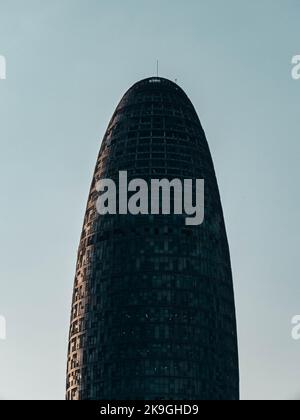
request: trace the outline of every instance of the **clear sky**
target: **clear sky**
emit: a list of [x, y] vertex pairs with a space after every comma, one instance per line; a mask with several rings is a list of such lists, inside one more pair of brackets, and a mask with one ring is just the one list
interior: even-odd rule
[[160, 59], [160, 75], [178, 81], [195, 105], [207, 135], [216, 168], [230, 243], [237, 308], [241, 377], [241, 395], [243, 399], [300, 399], [299, 365], [300, 343], [291, 339], [291, 318], [300, 312], [299, 251], [300, 247], [299, 208], [300, 149], [299, 130], [300, 82], [291, 78], [291, 58], [300, 52], [300, 0], [125, 0], [0, 0], [0, 53], [7, 59], [7, 80], [0, 80], [0, 186], [1, 196], [0, 219], [0, 314], [7, 318], [7, 341], [0, 341], [0, 399], [64, 399], [68, 325], [77, 249], [89, 187], [100, 143], [110, 118], [120, 98], [133, 83], [155, 73], [156, 59]]

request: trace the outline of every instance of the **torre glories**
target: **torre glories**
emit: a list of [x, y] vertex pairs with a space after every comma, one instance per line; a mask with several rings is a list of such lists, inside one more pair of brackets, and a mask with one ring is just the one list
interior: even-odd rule
[[[78, 253], [72, 305], [68, 353], [66, 399], [74, 400], [239, 400], [239, 374], [235, 307], [230, 257], [220, 197], [213, 163], [204, 131], [191, 101], [178, 85], [166, 79], [154, 77], [138, 82], [125, 94], [112, 117], [102, 143], [91, 185]], [[141, 180], [150, 187], [147, 192], [137, 197]], [[155, 201], [153, 190], [154, 185], [161, 187]], [[134, 201], [133, 210], [129, 211], [131, 197]]]

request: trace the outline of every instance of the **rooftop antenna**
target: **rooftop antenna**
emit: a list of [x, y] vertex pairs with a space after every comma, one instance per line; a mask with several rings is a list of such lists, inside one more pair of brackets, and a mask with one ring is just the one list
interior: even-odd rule
[[159, 60], [157, 60], [157, 79], [159, 76]]

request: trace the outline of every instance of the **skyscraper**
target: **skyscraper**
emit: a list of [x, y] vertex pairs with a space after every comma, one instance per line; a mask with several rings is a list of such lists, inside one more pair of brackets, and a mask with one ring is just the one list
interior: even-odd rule
[[[221, 203], [213, 164], [204, 132], [192, 103], [177, 84], [162, 78], [149, 78], [134, 85], [125, 95], [116, 109], [103, 140], [92, 182], [78, 254], [72, 308], [68, 355], [67, 382], [67, 399], [124, 400], [213, 400], [235, 400], [239, 398], [239, 373], [234, 295], [229, 251]], [[100, 216], [95, 208], [98, 195], [96, 182], [102, 178], [118, 179], [119, 171], [127, 171], [129, 179], [142, 178], [149, 182], [152, 178], [205, 179], [205, 216], [203, 224], [196, 226], [185, 226], [183, 215], [136, 215], [124, 214]]]

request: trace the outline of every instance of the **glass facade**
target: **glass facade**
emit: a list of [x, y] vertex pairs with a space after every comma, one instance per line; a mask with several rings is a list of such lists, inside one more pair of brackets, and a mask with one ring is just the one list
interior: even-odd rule
[[[235, 309], [230, 257], [221, 203], [214, 168], [205, 135], [193, 105], [179, 86], [163, 78], [150, 78], [135, 84], [125, 95], [116, 109], [103, 140], [91, 186], [78, 253], [72, 307], [67, 370], [67, 400], [237, 400], [239, 396], [239, 376]], [[185, 215], [99, 215], [96, 210], [96, 201], [99, 196], [96, 190], [96, 182], [104, 177], [118, 180], [119, 171], [128, 171], [128, 178], [142, 178], [149, 182], [152, 178], [205, 179], [205, 222], [198, 226], [185, 226]]]

